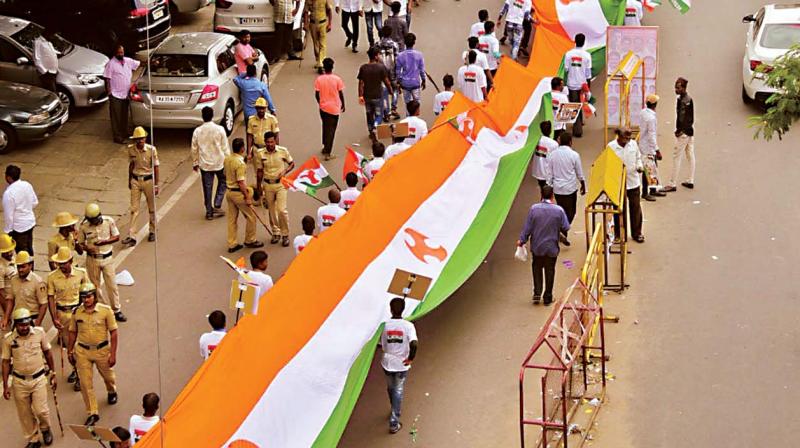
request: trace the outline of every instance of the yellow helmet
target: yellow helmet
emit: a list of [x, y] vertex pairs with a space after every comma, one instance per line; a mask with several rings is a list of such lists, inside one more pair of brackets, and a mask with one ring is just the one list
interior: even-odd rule
[[51, 257], [51, 261], [58, 263], [65, 263], [69, 261], [73, 258], [72, 251], [68, 246], [62, 246], [58, 248], [58, 252]]
[[143, 127], [139, 126], [134, 129], [133, 134], [130, 138], [133, 139], [138, 139], [147, 137], [148, 133], [147, 132]]
[[254, 107], [258, 108], [261, 107], [266, 108], [268, 105], [266, 99], [262, 97], [259, 97], [256, 101], [254, 105]]
[[31, 312], [26, 308], [19, 308], [14, 310], [12, 314], [12, 319], [15, 323], [18, 322], [22, 322], [26, 320], [31, 320]]
[[6, 233], [2, 233], [0, 236], [0, 253], [5, 253], [10, 252], [14, 250], [16, 246], [16, 242]]
[[64, 211], [65, 212], [59, 212], [56, 216], [52, 226], [57, 228], [70, 226], [75, 224], [78, 222], [78, 218], [68, 212]]
[[95, 203], [90, 203], [86, 205], [85, 210], [85, 214], [86, 218], [92, 219], [97, 217], [100, 215], [101, 211], [99, 205]]
[[90, 282], [89, 282], [82, 284], [79, 290], [79, 297], [84, 297], [90, 294], [95, 294], [96, 292], [96, 288], [94, 284]]
[[15, 259], [15, 264], [18, 266], [27, 264], [33, 262], [33, 259], [27, 251], [21, 251], [16, 254]]

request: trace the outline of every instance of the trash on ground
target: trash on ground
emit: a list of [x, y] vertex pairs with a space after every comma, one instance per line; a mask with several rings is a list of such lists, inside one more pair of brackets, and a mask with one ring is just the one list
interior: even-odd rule
[[115, 279], [117, 285], [126, 286], [131, 286], [135, 284], [134, 279], [128, 270], [124, 270], [116, 274]]

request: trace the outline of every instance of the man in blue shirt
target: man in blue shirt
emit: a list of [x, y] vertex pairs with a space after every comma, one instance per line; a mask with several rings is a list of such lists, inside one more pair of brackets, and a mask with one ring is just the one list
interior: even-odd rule
[[[570, 227], [566, 214], [562, 208], [556, 204], [553, 188], [546, 184], [541, 190], [543, 200], [531, 207], [517, 245], [522, 246], [530, 240], [530, 249], [532, 257], [532, 270], [534, 286], [533, 303], [537, 303], [543, 298], [544, 305], [550, 305], [554, 299], [552, 294], [557, 256], [560, 252], [559, 241], [560, 234], [566, 234]], [[544, 294], [542, 297], [543, 283], [543, 273], [544, 275]]]
[[402, 91], [405, 103], [408, 104], [413, 100], [420, 101], [421, 89], [425, 90], [426, 84], [426, 74], [423, 54], [419, 51], [414, 49], [416, 37], [413, 33], [408, 33], [405, 37], [406, 50], [403, 51], [398, 55], [395, 68], [397, 81]]
[[274, 115], [276, 111], [267, 85], [256, 76], [257, 70], [255, 65], [247, 65], [246, 72], [237, 76], [233, 81], [240, 91], [240, 98], [242, 102], [244, 115], [244, 123], [247, 123], [250, 116], [256, 115], [255, 104], [256, 100], [261, 97], [265, 98], [268, 104], [269, 112]]

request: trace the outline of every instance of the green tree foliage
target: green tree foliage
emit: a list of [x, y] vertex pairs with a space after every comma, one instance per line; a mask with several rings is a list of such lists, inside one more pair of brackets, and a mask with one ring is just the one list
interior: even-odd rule
[[791, 127], [800, 117], [800, 44], [795, 44], [786, 54], [776, 59], [772, 68], [762, 65], [755, 71], [763, 76], [767, 86], [777, 89], [778, 93], [771, 95], [766, 102], [766, 112], [762, 115], [751, 117], [750, 126], [756, 129], [755, 139], [762, 138], [769, 141], [777, 134], [779, 140], [789, 131]]

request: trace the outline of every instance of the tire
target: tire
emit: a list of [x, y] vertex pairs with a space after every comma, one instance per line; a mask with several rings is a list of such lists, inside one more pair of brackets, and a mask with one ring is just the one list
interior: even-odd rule
[[65, 104], [70, 111], [74, 110], [75, 105], [73, 100], [69, 93], [62, 86], [58, 86], [56, 93], [59, 99], [61, 100], [62, 104]]
[[749, 97], [746, 91], [744, 86], [742, 86], [742, 93], [741, 91], [742, 99], [743, 103], [748, 105], [753, 103], [755, 101]]
[[17, 137], [15, 132], [13, 128], [9, 125], [5, 123], [0, 123], [0, 154], [5, 154], [15, 149], [17, 142]]
[[270, 71], [269, 68], [269, 63], [267, 62], [266, 61], [262, 67], [261, 80], [263, 82], [269, 87], [270, 83], [269, 76]]
[[233, 101], [229, 100], [226, 105], [223, 114], [220, 124], [225, 130], [226, 135], [230, 136], [233, 132], [235, 123], [235, 111]]

